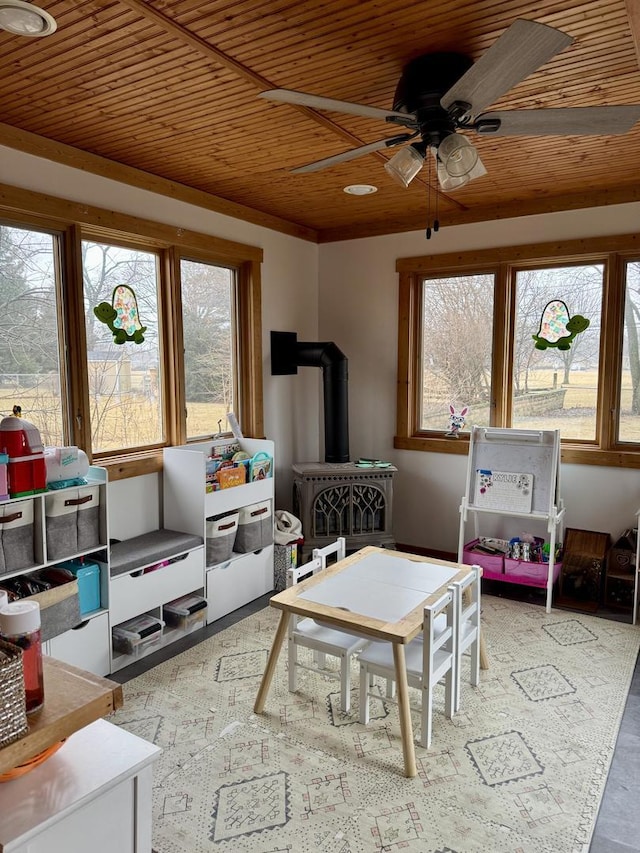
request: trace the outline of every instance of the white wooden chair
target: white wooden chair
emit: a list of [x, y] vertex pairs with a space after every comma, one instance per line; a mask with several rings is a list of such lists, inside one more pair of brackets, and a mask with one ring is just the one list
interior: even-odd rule
[[[408, 686], [421, 690], [421, 716], [422, 720], [420, 745], [429, 749], [432, 733], [432, 711], [434, 687], [441, 679], [445, 678], [445, 714], [450, 720], [454, 713], [455, 687], [455, 663], [456, 655], [455, 644], [457, 611], [455, 604], [458, 592], [453, 585], [434, 603], [425, 607], [423, 633], [406, 646], [405, 653]], [[372, 691], [372, 676], [379, 676], [386, 679], [388, 685], [395, 677], [395, 670], [392, 643], [388, 642], [371, 642], [359, 657], [360, 675], [359, 721], [366, 724], [369, 720], [369, 696], [380, 697]]]
[[339, 537], [333, 542], [321, 548], [316, 548], [312, 550], [312, 559], [320, 559], [322, 562], [322, 569], [326, 568], [327, 564], [327, 558], [335, 554], [335, 562], [339, 561], [345, 558], [346, 554], [346, 539], [343, 537]]
[[[329, 625], [307, 618], [300, 619], [293, 613], [290, 619], [288, 644], [289, 690], [294, 693], [297, 688], [297, 679], [298, 669], [303, 668], [326, 676], [339, 678], [341, 707], [344, 712], [350, 711], [351, 677], [351, 657], [367, 645], [367, 641], [362, 637], [336, 629]], [[328, 556], [335, 553], [338, 560], [343, 558], [345, 553], [345, 538], [340, 538], [336, 542], [319, 549], [313, 549], [311, 562], [288, 571], [290, 583], [294, 584], [311, 572], [314, 574], [326, 568]], [[298, 646], [310, 649], [314, 652], [313, 665], [298, 660]], [[340, 674], [326, 668], [326, 655], [337, 657], [340, 663]]]
[[478, 565], [474, 565], [465, 579], [455, 584], [457, 591], [455, 603], [457, 631], [456, 642], [455, 687], [454, 711], [458, 712], [461, 702], [461, 687], [463, 672], [463, 656], [468, 650], [470, 658], [470, 684], [475, 687], [479, 684], [480, 674], [480, 614], [481, 610], [480, 597], [480, 589], [481, 569]]

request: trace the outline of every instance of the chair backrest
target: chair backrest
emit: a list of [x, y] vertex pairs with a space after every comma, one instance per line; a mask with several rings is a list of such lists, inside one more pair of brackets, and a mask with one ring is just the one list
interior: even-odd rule
[[[456, 605], [458, 595], [454, 585], [450, 585], [445, 593], [435, 602], [424, 607], [423, 640], [423, 666], [426, 672], [426, 662], [428, 657], [433, 658], [435, 652], [447, 645], [448, 651], [453, 655], [456, 623], [457, 618]], [[441, 620], [436, 631], [436, 618], [442, 614], [447, 622], [442, 628]]]
[[296, 584], [301, 580], [322, 570], [324, 567], [320, 558], [313, 558], [307, 563], [297, 567], [290, 568], [287, 572], [287, 587], [290, 587]]
[[479, 565], [473, 565], [465, 578], [457, 584], [460, 592], [457, 603], [458, 610], [457, 617], [458, 621], [461, 626], [467, 622], [474, 628], [479, 628], [480, 622], [480, 580], [482, 571]]
[[336, 541], [327, 545], [322, 548], [316, 548], [312, 550], [312, 559], [320, 558], [322, 562], [322, 568], [326, 568], [327, 562], [327, 558], [335, 553], [335, 562], [339, 561], [345, 558], [346, 554], [346, 541], [345, 537], [339, 537]]

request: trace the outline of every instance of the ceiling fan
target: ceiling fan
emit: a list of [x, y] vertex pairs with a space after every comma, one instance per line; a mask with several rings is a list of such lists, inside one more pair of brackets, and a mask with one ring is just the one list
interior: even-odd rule
[[536, 109], [484, 112], [491, 104], [573, 42], [572, 37], [557, 29], [535, 21], [517, 19], [475, 63], [465, 55], [453, 52], [427, 53], [412, 60], [405, 66], [397, 86], [391, 111], [287, 89], [275, 89], [263, 92], [259, 96], [268, 100], [377, 119], [405, 129], [403, 133], [388, 137], [294, 169], [292, 173], [309, 173], [379, 150], [404, 145], [384, 166], [387, 171], [406, 188], [422, 167], [429, 149], [435, 157], [439, 185], [444, 192], [452, 191], [487, 173], [477, 151], [462, 130], [493, 136], [605, 135], [626, 133], [640, 118], [640, 105], [631, 105]]

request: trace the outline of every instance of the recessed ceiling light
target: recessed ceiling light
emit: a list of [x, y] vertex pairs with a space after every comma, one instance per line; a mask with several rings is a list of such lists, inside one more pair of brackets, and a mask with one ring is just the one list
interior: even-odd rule
[[0, 28], [17, 35], [32, 37], [41, 37], [51, 34], [57, 30], [56, 20], [48, 13], [24, 0], [0, 0]]
[[370, 185], [349, 185], [344, 188], [344, 192], [349, 194], [356, 195], [365, 195], [377, 192], [377, 187]]

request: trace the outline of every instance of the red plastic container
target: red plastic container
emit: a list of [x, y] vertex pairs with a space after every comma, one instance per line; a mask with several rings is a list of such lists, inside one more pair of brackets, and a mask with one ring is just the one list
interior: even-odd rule
[[35, 425], [21, 418], [14, 416], [10, 416], [2, 419], [0, 423], [0, 450], [8, 454], [9, 460], [8, 465], [9, 493], [11, 497], [20, 497], [46, 491], [46, 466], [43, 446], [39, 431]]

